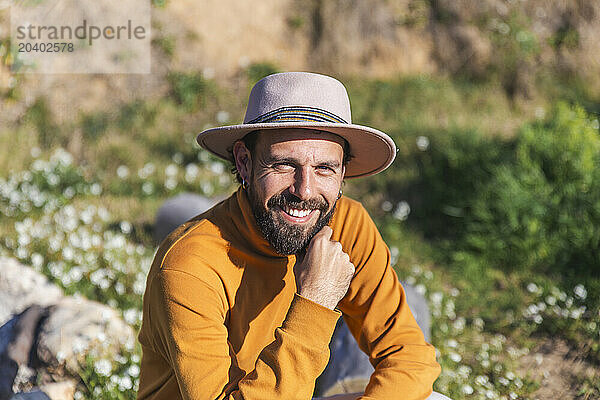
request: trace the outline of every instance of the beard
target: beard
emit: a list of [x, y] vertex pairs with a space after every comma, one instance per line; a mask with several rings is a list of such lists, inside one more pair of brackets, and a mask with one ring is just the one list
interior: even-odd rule
[[[313, 199], [302, 201], [295, 196], [288, 193], [286, 194], [282, 193], [275, 195], [268, 200], [266, 210], [254, 194], [250, 187], [248, 193], [252, 209], [258, 226], [266, 240], [270, 243], [277, 253], [284, 255], [288, 255], [297, 254], [305, 251], [309, 243], [312, 239], [322, 228], [328, 224], [334, 214], [336, 202], [328, 213], [329, 204], [323, 199]], [[279, 212], [285, 212], [286, 207], [302, 210], [319, 210], [319, 216], [316, 222], [311, 226], [296, 224], [291, 223], [283, 219]]]

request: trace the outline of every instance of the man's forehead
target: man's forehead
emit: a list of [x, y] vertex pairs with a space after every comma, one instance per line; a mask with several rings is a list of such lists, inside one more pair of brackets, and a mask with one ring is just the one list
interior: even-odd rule
[[271, 129], [258, 132], [258, 143], [263, 146], [270, 146], [278, 143], [282, 143], [291, 141], [314, 140], [323, 141], [325, 146], [329, 142], [337, 143], [343, 149], [345, 146], [345, 140], [341, 137], [332, 133], [324, 131], [300, 128], [287, 128], [285, 129]]

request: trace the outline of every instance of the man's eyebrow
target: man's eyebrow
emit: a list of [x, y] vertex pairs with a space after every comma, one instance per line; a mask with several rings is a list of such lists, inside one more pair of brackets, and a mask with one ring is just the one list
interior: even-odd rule
[[336, 169], [339, 168], [340, 168], [340, 163], [336, 161], [324, 161], [317, 164], [320, 166], [325, 166]]
[[[266, 164], [280, 163], [301, 164], [297, 159], [290, 157], [269, 156], [266, 160]], [[341, 167], [340, 162], [334, 161], [322, 161], [317, 163], [318, 166], [325, 166], [336, 169]]]
[[268, 156], [265, 161], [268, 164], [283, 162], [294, 164], [298, 164], [298, 160], [290, 157], [269, 156]]

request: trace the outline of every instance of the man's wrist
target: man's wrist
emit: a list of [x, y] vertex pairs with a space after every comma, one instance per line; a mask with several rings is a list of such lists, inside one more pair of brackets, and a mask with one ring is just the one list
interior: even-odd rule
[[328, 345], [338, 320], [341, 315], [340, 310], [333, 310], [304, 297], [296, 293], [293, 299], [285, 319], [282, 325], [282, 329], [295, 334], [300, 333], [304, 334], [308, 326], [310, 327], [311, 336], [309, 342], [314, 341], [316, 343], [322, 341], [324, 345]]
[[313, 291], [307, 290], [301, 290], [296, 293], [300, 296], [306, 299], [318, 304], [331, 310], [334, 310], [338, 302], [326, 296], [321, 295]]

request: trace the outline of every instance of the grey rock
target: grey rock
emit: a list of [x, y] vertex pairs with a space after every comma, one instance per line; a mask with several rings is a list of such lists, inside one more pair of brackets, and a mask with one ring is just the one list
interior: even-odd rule
[[167, 200], [160, 208], [156, 217], [153, 235], [155, 242], [159, 243], [167, 237], [169, 233], [183, 223], [197, 215], [200, 214], [214, 206], [221, 199], [215, 198], [208, 198], [192, 193], [183, 193]]
[[369, 360], [368, 356], [359, 348], [346, 323], [341, 318], [337, 325], [330, 343], [330, 359], [326, 368], [318, 380], [318, 387], [317, 394], [320, 396], [328, 396], [340, 393], [352, 393], [365, 391], [364, 390], [374, 369]]
[[413, 286], [406, 283], [402, 283], [403, 288], [404, 288], [408, 305], [413, 314], [417, 323], [423, 332], [426, 341], [430, 342], [431, 334], [431, 317], [426, 298], [420, 293]]
[[26, 371], [31, 349], [34, 343], [37, 324], [46, 307], [59, 301], [63, 296], [62, 291], [44, 276], [33, 269], [20, 263], [14, 259], [0, 256], [0, 399], [7, 399], [12, 395], [14, 382], [19, 378], [19, 371]]
[[105, 305], [82, 298], [65, 297], [57, 304], [49, 308], [49, 316], [42, 324], [38, 336], [37, 356], [41, 361], [50, 366], [65, 365], [68, 371], [75, 374], [80, 371], [80, 363], [82, 356], [92, 351], [100, 355], [109, 352], [113, 353], [124, 347], [132, 349], [135, 342], [135, 333], [131, 327], [124, 322], [116, 311]]
[[[322, 396], [328, 396], [340, 393], [348, 393], [363, 392], [374, 370], [367, 355], [361, 351], [345, 322], [341, 318], [337, 325], [330, 343], [330, 360], [322, 375], [319, 377], [317, 395]], [[423, 332], [426, 340], [429, 341], [430, 335], [430, 318], [429, 309], [425, 298], [410, 285], [403, 283], [408, 304], [419, 326]]]
[[[119, 313], [107, 306], [83, 298], [63, 296], [62, 291], [41, 274], [15, 260], [7, 258], [0, 258], [0, 400], [10, 399], [43, 400], [72, 400], [77, 382], [69, 377], [80, 372], [80, 364], [85, 354], [91, 353], [100, 356], [112, 354], [124, 347], [132, 349], [135, 343], [135, 331], [122, 320]], [[37, 388], [32, 387], [39, 378], [46, 375], [60, 381], [44, 384]], [[35, 356], [34, 360], [30, 360], [31, 354]], [[14, 394], [13, 391], [24, 391]]]
[[32, 268], [25, 266], [12, 258], [0, 257], [0, 327], [8, 321], [16, 314], [20, 313], [30, 306], [36, 304], [42, 306], [46, 306], [54, 304], [63, 297], [61, 289], [54, 285], [43, 275], [39, 273]]

